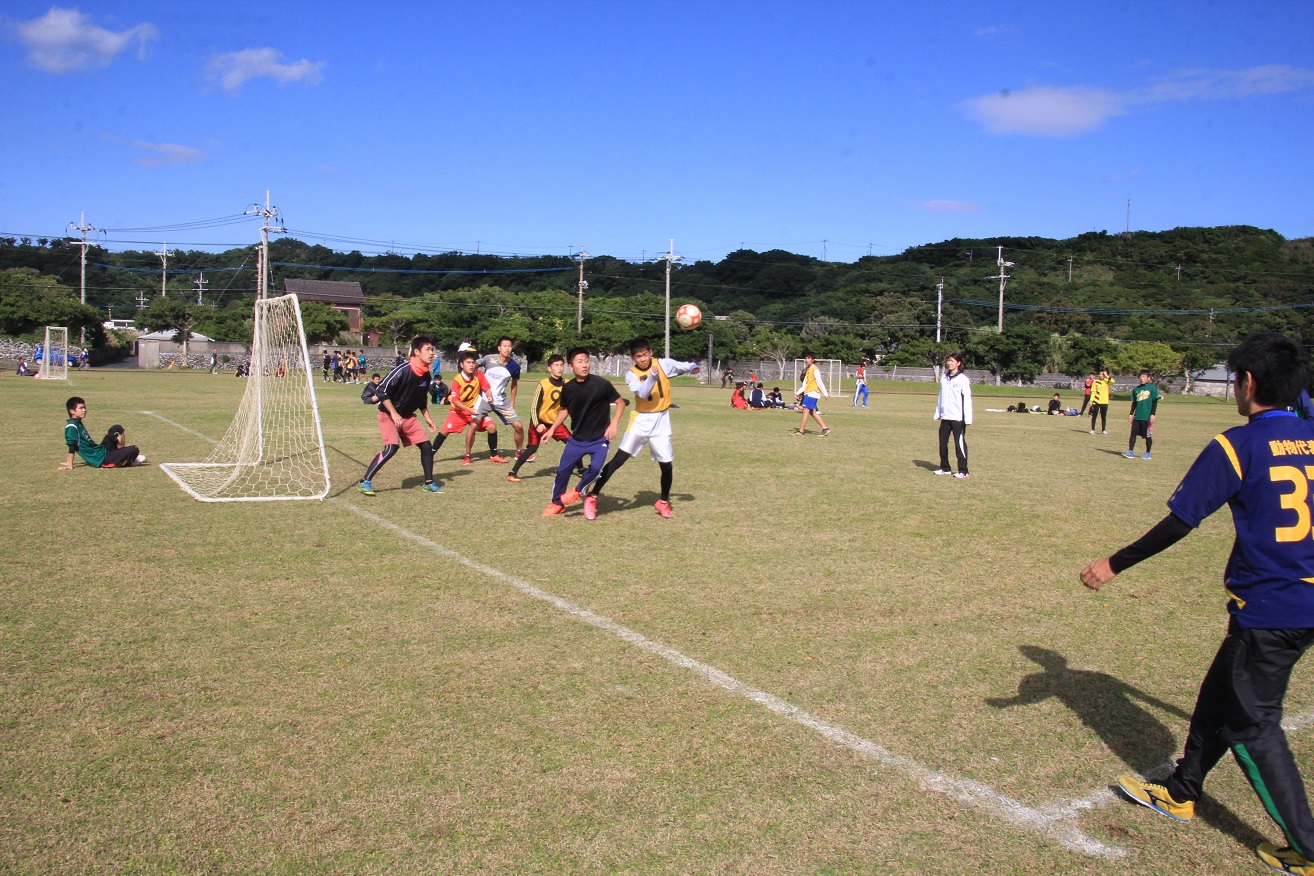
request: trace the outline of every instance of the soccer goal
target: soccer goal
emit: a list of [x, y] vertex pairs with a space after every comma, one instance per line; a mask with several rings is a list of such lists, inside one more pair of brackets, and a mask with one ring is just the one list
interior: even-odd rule
[[[834, 398], [843, 395], [843, 360], [831, 359], [815, 359], [814, 362], [819, 370], [821, 378], [830, 397]], [[806, 361], [802, 359], [794, 359], [794, 366], [793, 378], [795, 390], [799, 387], [801, 376], [806, 366]]]
[[68, 327], [47, 326], [45, 330], [37, 378], [63, 380], [68, 381]]
[[328, 493], [330, 481], [309, 356], [297, 296], [289, 295], [256, 301], [255, 326], [245, 392], [231, 426], [208, 459], [198, 463], [166, 463], [160, 467], [195, 499], [210, 502], [322, 499]]

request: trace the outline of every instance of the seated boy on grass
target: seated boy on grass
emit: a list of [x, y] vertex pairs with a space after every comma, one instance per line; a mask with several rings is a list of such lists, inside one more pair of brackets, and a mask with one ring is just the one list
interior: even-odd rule
[[65, 404], [69, 418], [64, 431], [68, 455], [60, 470], [72, 470], [75, 456], [80, 456], [92, 468], [121, 468], [144, 463], [147, 459], [140, 454], [137, 445], [125, 445], [125, 431], [121, 425], [113, 425], [101, 443], [94, 442], [84, 425], [87, 409], [85, 401], [79, 397], [70, 397]]

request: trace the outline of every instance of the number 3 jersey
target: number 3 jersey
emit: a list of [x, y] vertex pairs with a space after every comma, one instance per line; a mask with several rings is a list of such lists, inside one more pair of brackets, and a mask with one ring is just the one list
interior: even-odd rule
[[1195, 461], [1167, 503], [1172, 513], [1194, 528], [1225, 503], [1231, 507], [1236, 534], [1224, 579], [1229, 611], [1243, 628], [1270, 629], [1314, 629], [1314, 538], [1310, 482], [1314, 480], [1314, 424], [1282, 409], [1256, 414], [1249, 422], [1216, 436]]

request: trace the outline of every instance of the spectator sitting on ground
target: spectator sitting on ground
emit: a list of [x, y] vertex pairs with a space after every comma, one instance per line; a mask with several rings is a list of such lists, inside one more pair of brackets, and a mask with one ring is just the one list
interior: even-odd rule
[[1051, 400], [1049, 401], [1047, 415], [1063, 415], [1063, 406], [1058, 393], [1055, 393]]
[[736, 384], [736, 385], [731, 397], [731, 405], [736, 409], [748, 409], [748, 404], [744, 396], [744, 390], [746, 385], [743, 381]]
[[1023, 402], [1016, 405], [1017, 406], [1010, 405], [1007, 410], [1010, 412], [1021, 413], [1030, 413], [1025, 402]]
[[766, 393], [764, 392], [762, 384], [759, 382], [754, 386], [749, 395], [749, 406], [753, 409], [761, 410], [767, 407]]
[[431, 394], [434, 403], [440, 405], [445, 404], [449, 404], [450, 394], [450, 387], [443, 380], [440, 374], [435, 374], [433, 378], [433, 383], [431, 387]]
[[18, 364], [16, 372], [18, 376], [35, 376], [35, 372], [27, 366], [26, 360], [24, 358], [20, 358]]
[[774, 409], [784, 409], [784, 401], [779, 387], [775, 387], [768, 393], [766, 398], [768, 406]]

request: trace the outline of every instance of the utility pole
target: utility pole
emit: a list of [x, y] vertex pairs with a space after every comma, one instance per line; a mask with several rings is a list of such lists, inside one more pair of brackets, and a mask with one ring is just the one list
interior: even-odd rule
[[203, 294], [204, 288], [208, 283], [210, 281], [204, 280], [203, 272], [198, 274], [198, 277], [195, 281], [195, 290], [197, 295], [197, 299], [196, 303], [199, 308], [203, 303]]
[[588, 287], [588, 283], [584, 278], [584, 262], [590, 255], [581, 247], [580, 251], [575, 255], [579, 262], [578, 296], [577, 317], [577, 334], [582, 332], [582, 313], [584, 293]]
[[281, 224], [273, 225], [269, 224], [271, 219], [281, 220], [281, 215], [277, 207], [269, 205], [269, 191], [267, 190], [265, 203], [262, 207], [258, 202], [244, 211], [244, 215], [259, 215], [264, 219], [261, 231], [261, 243], [259, 253], [258, 276], [257, 286], [258, 298], [262, 300], [268, 297], [269, 262], [268, 255], [269, 232], [284, 233], [285, 229]]
[[1002, 334], [1004, 326], [1004, 294], [1007, 281], [1010, 277], [1006, 273], [1006, 268], [1014, 266], [1013, 262], [1005, 261], [1002, 256], [1002, 246], [998, 246], [998, 253], [997, 263], [1000, 273], [989, 277], [989, 279], [1000, 279], [999, 292], [998, 321], [997, 332]]
[[1130, 218], [1131, 200], [1129, 197], [1127, 200], [1126, 233], [1126, 235], [1130, 236]]
[[941, 343], [942, 337], [942, 311], [943, 297], [944, 279], [943, 276], [937, 286], [936, 334], [936, 344]]
[[1067, 261], [1069, 265], [1068, 278], [1068, 282], [1071, 283], [1072, 282], [1073, 268], [1074, 257], [1069, 257]]
[[672, 262], [681, 260], [680, 256], [675, 255], [673, 251], [673, 239], [669, 239], [668, 253], [658, 258], [666, 262], [665, 281], [665, 314], [664, 357], [670, 358], [670, 332], [671, 310], [670, 303], [671, 281], [671, 270]]
[[[85, 214], [83, 210], [79, 225], [69, 224], [69, 229], [78, 231], [82, 234], [79, 244], [81, 252], [80, 260], [81, 264], [80, 279], [80, 300], [82, 304], [86, 305], [86, 256], [89, 245], [87, 241], [87, 232], [92, 231], [103, 232], [103, 230], [87, 225], [85, 221]], [[80, 338], [80, 345], [85, 346], [85, 327], [82, 327]]]
[[828, 260], [828, 239], [823, 239], [823, 262]]
[[1180, 283], [1181, 279], [1181, 272], [1183, 267], [1180, 263], [1176, 265], [1177, 282]]
[[714, 370], [713, 359], [714, 337], [714, 333], [711, 329], [707, 330], [708, 341], [707, 368], [705, 374], [705, 378], [704, 382], [709, 385], [711, 384], [712, 376]]
[[161, 290], [161, 297], [167, 297], [166, 280], [167, 282], [167, 263], [169, 256], [175, 254], [171, 251], [167, 250], [167, 242], [163, 242], [161, 250], [153, 253], [161, 260], [162, 267]]

